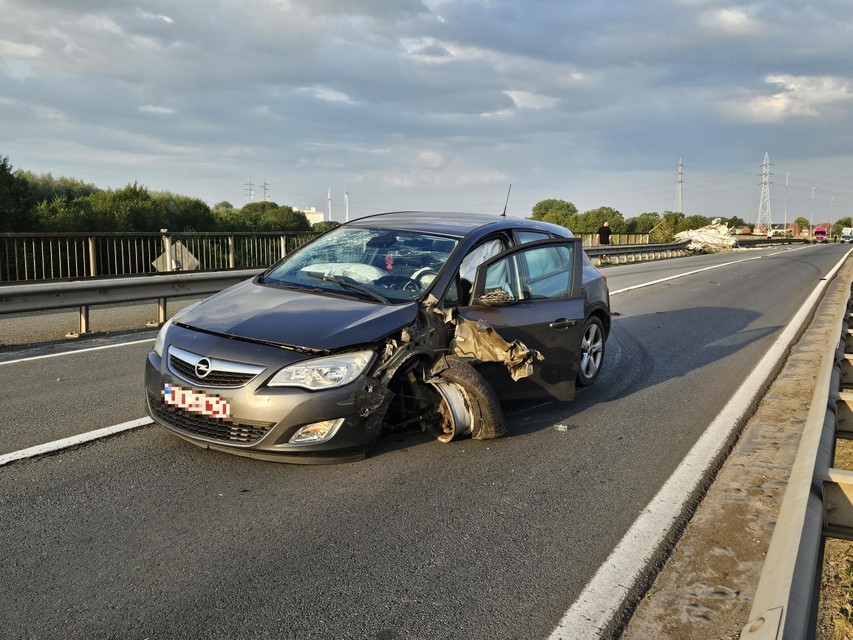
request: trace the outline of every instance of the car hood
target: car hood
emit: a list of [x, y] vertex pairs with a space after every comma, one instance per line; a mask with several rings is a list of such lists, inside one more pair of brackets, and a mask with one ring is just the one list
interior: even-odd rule
[[390, 305], [260, 285], [251, 280], [230, 287], [175, 317], [177, 323], [193, 328], [241, 338], [312, 350], [336, 350], [350, 346], [374, 342], [413, 322], [417, 316], [418, 302]]

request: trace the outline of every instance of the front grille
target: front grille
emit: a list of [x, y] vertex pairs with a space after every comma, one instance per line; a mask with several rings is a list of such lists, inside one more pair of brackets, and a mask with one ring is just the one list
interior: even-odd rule
[[[208, 357], [187, 351], [171, 345], [168, 350], [168, 357], [169, 369], [176, 375], [198, 385], [210, 387], [239, 387], [244, 385], [264, 371], [264, 367], [260, 366]], [[207, 371], [206, 375], [199, 376], [198, 371]]]
[[275, 423], [262, 423], [226, 421], [192, 413], [166, 404], [161, 396], [149, 393], [149, 404], [154, 415], [158, 419], [181, 431], [194, 435], [231, 443], [250, 444], [258, 441], [273, 427]]
[[222, 387], [238, 387], [248, 383], [251, 379], [255, 377], [255, 373], [244, 373], [212, 370], [207, 376], [201, 378], [196, 375], [194, 366], [170, 354], [169, 363], [171, 369], [180, 376], [199, 385]]

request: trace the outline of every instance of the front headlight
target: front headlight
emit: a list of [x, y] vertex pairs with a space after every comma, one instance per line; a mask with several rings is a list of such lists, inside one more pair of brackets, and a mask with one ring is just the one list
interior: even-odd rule
[[313, 390], [333, 388], [345, 385], [355, 380], [371, 363], [374, 357], [374, 351], [362, 351], [312, 359], [290, 365], [277, 372], [267, 385], [274, 387], [293, 386]]

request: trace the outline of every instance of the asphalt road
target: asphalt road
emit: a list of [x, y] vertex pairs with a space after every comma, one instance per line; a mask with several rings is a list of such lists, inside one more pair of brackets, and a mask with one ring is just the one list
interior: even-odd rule
[[[615, 315], [601, 378], [571, 403], [509, 408], [510, 436], [494, 441], [441, 444], [419, 433], [385, 438], [367, 460], [352, 464], [312, 467], [267, 463], [198, 449], [153, 426], [48, 456], [0, 467], [2, 638], [437, 638], [545, 638], [635, 519], [823, 276], [843, 257], [848, 247], [829, 245], [730, 253], [607, 268]], [[141, 371], [150, 342], [69, 355], [7, 363], [42, 351], [0, 353], [0, 454], [143, 416]], [[633, 290], [622, 289], [707, 267], [715, 268]]]

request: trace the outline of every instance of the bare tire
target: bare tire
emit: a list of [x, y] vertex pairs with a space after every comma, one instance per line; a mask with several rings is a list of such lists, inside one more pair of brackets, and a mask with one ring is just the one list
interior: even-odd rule
[[471, 435], [472, 439], [483, 440], [497, 438], [507, 433], [507, 428], [504, 415], [495, 392], [489, 383], [470, 365], [455, 356], [448, 356], [441, 359], [433, 369], [434, 375], [443, 381], [453, 384], [459, 389], [466, 400], [465, 404], [470, 413]]
[[603, 361], [605, 350], [605, 336], [602, 322], [595, 316], [590, 316], [585, 322], [581, 341], [580, 358], [578, 366], [577, 381], [578, 386], [587, 386], [593, 383], [599, 375]]

